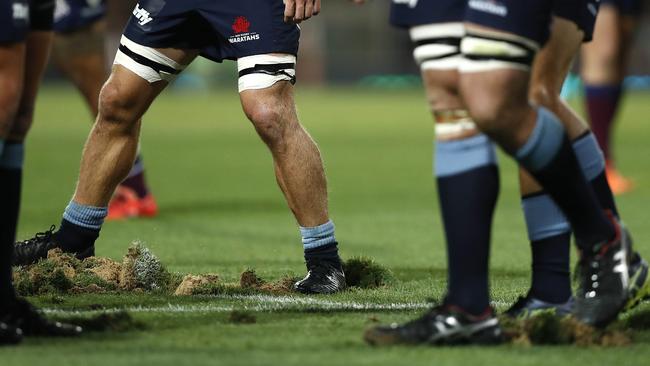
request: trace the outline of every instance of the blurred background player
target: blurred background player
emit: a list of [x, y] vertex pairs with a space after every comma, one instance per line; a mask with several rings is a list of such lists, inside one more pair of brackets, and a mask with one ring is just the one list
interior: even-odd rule
[[596, 22], [593, 42], [583, 46], [581, 57], [581, 74], [585, 87], [585, 98], [589, 121], [607, 161], [607, 176], [613, 191], [617, 194], [624, 193], [633, 188], [633, 182], [620, 174], [615, 164], [612, 143], [613, 126], [616, 119], [623, 91], [623, 82], [626, 72], [630, 50], [641, 11], [641, 0], [600, 0], [600, 10]]
[[46, 256], [49, 249], [58, 248], [83, 258], [93, 255], [96, 241], [108, 210], [107, 205], [116, 186], [130, 170], [136, 153], [142, 116], [150, 105], [172, 80], [199, 55], [219, 62], [226, 59], [238, 61], [239, 91], [242, 108], [273, 157], [277, 182], [299, 226], [308, 274], [294, 285], [296, 290], [305, 293], [332, 293], [345, 289], [345, 279], [334, 233], [334, 224], [329, 218], [326, 176], [318, 147], [299, 122], [293, 96], [296, 58], [300, 31], [296, 24], [320, 12], [320, 0], [264, 0], [264, 7], [256, 3], [235, 1], [189, 3], [182, 0], [167, 1], [162, 8], [157, 0], [151, 0], [138, 3], [124, 31], [111, 75], [103, 87], [100, 96], [100, 112], [83, 152], [79, 180], [74, 197], [66, 207], [59, 231], [38, 234], [32, 239], [15, 244], [15, 264], [33, 263]]
[[[106, 0], [56, 0], [55, 21], [54, 26], [55, 34], [52, 52], [52, 60], [57, 67], [76, 87], [82, 95], [94, 117], [98, 115], [98, 101], [101, 88], [108, 76], [105, 40], [106, 36], [106, 22], [105, 17], [107, 9]], [[117, 187], [109, 206], [108, 220], [114, 220], [135, 217], [152, 217], [157, 214], [158, 208], [155, 200], [145, 180], [145, 175], [142, 157], [138, 151], [133, 167], [124, 181]]]
[[[561, 87], [583, 42], [591, 42], [598, 3], [592, 0], [581, 0], [576, 3], [582, 6], [576, 8], [571, 2], [555, 1], [553, 5], [553, 15], [550, 38], [536, 56], [532, 68], [529, 98], [535, 104], [544, 106], [557, 115], [565, 127], [583, 173], [594, 192], [601, 206], [608, 210], [620, 221], [620, 214], [607, 179], [605, 158], [587, 124], [560, 96]], [[573, 305], [569, 259], [571, 226], [559, 208], [542, 188], [523, 168], [520, 173], [522, 200], [532, 251], [532, 285], [526, 296], [520, 298], [506, 313], [511, 316], [528, 316], [537, 311], [555, 308], [557, 315], [565, 315], [570, 308], [561, 304]], [[650, 293], [647, 262], [631, 248], [632, 242], [628, 232], [627, 248], [629, 271], [628, 299], [625, 308], [629, 309], [635, 306]]]
[[24, 299], [18, 298], [12, 284], [12, 255], [20, 204], [25, 137], [32, 123], [37, 92], [48, 57], [52, 39], [52, 28], [54, 5], [53, 0], [1, 0], [0, 5], [0, 255], [0, 344], [17, 343], [21, 341], [23, 336], [73, 336], [81, 333], [80, 327], [48, 321]]
[[[447, 109], [443, 115], [438, 109], [436, 132], [445, 136], [436, 153], [438, 185], [447, 242], [449, 279], [445, 301], [420, 318], [404, 324], [370, 329], [364, 337], [372, 344], [413, 343], [495, 343], [501, 341], [501, 330], [489, 302], [488, 267], [491, 221], [498, 190], [495, 155], [488, 138], [473, 130], [484, 131], [539, 181], [569, 219], [581, 251], [579, 266], [580, 283], [574, 315], [580, 320], [591, 325], [604, 325], [614, 319], [627, 300], [628, 276], [625, 237], [616, 219], [607, 215], [608, 206], [602, 205], [587, 182], [569, 137], [570, 132], [550, 110], [541, 106], [531, 106], [528, 99], [531, 79], [530, 71], [535, 55], [547, 40], [553, 2], [540, 0], [533, 3], [474, 1], [447, 0], [429, 3], [425, 13], [432, 14], [428, 25], [411, 28], [411, 36], [416, 42], [416, 59], [447, 70], [434, 86], [440, 105]], [[577, 0], [571, 3], [571, 12], [580, 12]], [[422, 2], [397, 1], [413, 7]], [[546, 101], [556, 101], [557, 90]], [[568, 247], [563, 256], [568, 261]]]
[[[456, 89], [448, 83], [455, 80], [456, 68], [462, 60], [455, 47], [462, 31], [450, 23], [436, 24], [431, 1], [420, 1], [414, 6], [394, 0], [391, 15], [391, 24], [409, 29], [414, 46], [414, 56], [421, 70], [431, 110], [436, 121], [436, 133], [434, 174], [437, 178], [440, 205], [449, 245], [462, 248], [459, 242], [489, 242], [489, 230], [466, 231], [467, 226], [484, 228], [490, 221], [498, 192], [497, 163], [494, 144], [476, 129], [475, 125], [461, 105]], [[571, 229], [567, 220], [549, 195], [545, 193], [530, 175], [521, 169], [520, 181], [522, 201], [532, 252], [532, 283], [529, 292], [506, 312], [513, 316], [528, 315], [535, 311], [552, 309], [559, 315], [571, 314], [573, 308], [570, 269], [570, 252]], [[560, 87], [584, 38], [590, 39], [595, 15], [590, 17], [586, 5], [583, 14], [574, 14], [556, 3], [555, 13], [564, 17], [555, 17], [551, 39], [536, 57], [530, 88], [530, 98], [534, 103], [545, 106], [562, 117], [567, 126], [584, 174], [588, 177], [604, 205], [617, 212], [612, 195], [604, 175], [604, 159], [587, 125], [559, 97]], [[480, 201], [463, 214], [459, 210], [466, 195], [457, 193], [464, 186], [458, 182], [474, 182], [477, 190], [492, 198]], [[635, 296], [630, 296], [630, 304], [636, 304], [647, 279], [647, 264], [636, 254], [632, 272], [639, 273], [633, 285]], [[576, 26], [576, 22], [589, 33], [587, 38]], [[478, 165], [481, 158], [490, 160], [486, 166]], [[462, 274], [470, 276], [472, 270], [464, 269]], [[579, 15], [580, 19], [563, 19]]]

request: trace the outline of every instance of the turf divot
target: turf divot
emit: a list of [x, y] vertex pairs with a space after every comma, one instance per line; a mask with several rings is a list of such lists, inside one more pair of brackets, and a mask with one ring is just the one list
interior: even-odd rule
[[[189, 274], [185, 275], [169, 272], [158, 258], [145, 246], [139, 242], [133, 242], [121, 262], [99, 257], [91, 257], [81, 260], [58, 249], [51, 250], [46, 258], [32, 265], [17, 267], [14, 272], [14, 282], [17, 290], [21, 296], [76, 294], [90, 294], [118, 292], [132, 292], [136, 293], [151, 292], [181, 296], [204, 295], [252, 295], [256, 294], [277, 295], [287, 295], [295, 292], [293, 285], [301, 278], [288, 274], [275, 281], [268, 281], [258, 276], [255, 270], [250, 268], [242, 272], [238, 283], [222, 283], [218, 274]], [[368, 257], [354, 257], [343, 263], [348, 287], [367, 289], [389, 285], [393, 278], [391, 272]]]
[[564, 345], [613, 347], [630, 345], [632, 341], [632, 333], [624, 327], [625, 320], [616, 322], [605, 329], [598, 329], [582, 323], [570, 316], [558, 317], [551, 312], [544, 312], [529, 318], [523, 319], [513, 319], [506, 317], [501, 318], [501, 323], [507, 340], [513, 344], [522, 346], [543, 345]]
[[13, 273], [15, 286], [19, 294], [23, 296], [44, 295], [98, 293], [121, 291], [143, 292], [148, 291], [169, 292], [175, 290], [181, 282], [180, 276], [169, 272], [155, 255], [147, 248], [139, 242], [133, 242], [121, 263], [107, 258], [92, 257], [80, 260], [69, 254], [64, 253], [59, 249], [51, 250], [46, 258], [33, 265], [18, 267]]
[[348, 287], [369, 288], [375, 288], [385, 286], [389, 284], [393, 280], [393, 276], [390, 270], [375, 262], [372, 258], [366, 257], [354, 257], [343, 262], [343, 268], [346, 278], [346, 283]]

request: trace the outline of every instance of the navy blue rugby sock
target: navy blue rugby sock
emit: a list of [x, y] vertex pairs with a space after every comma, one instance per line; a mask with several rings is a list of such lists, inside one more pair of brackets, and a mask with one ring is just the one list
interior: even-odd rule
[[606, 177], [605, 168], [606, 164], [604, 155], [598, 144], [595, 135], [589, 131], [572, 141], [573, 148], [584, 175], [589, 182], [601, 206], [605, 209], [610, 210], [617, 218], [621, 218], [612, 192]]
[[99, 235], [100, 230], [108, 211], [107, 207], [96, 207], [79, 204], [71, 200], [64, 212], [60, 227], [56, 234], [56, 239], [61, 247], [67, 252], [78, 252], [83, 251], [94, 245], [95, 242]]
[[570, 222], [575, 233], [578, 245], [582, 250], [591, 251], [599, 249], [599, 245], [612, 239], [616, 234], [613, 224], [606, 216], [591, 187], [587, 182], [579, 165], [573, 148], [566, 135], [564, 128], [553, 113], [542, 107], [538, 107], [536, 125], [528, 140], [515, 154], [517, 159], [540, 183], [562, 210]]
[[570, 272], [570, 251], [571, 229], [569, 222], [550, 196], [543, 191], [522, 197], [522, 204], [532, 251], [532, 277], [530, 295], [535, 298], [544, 301], [557, 304], [566, 302], [572, 294]]
[[8, 304], [13, 299], [15, 299], [15, 292], [12, 283], [12, 264], [13, 248], [15, 237], [20, 204], [22, 173], [24, 154], [24, 144], [0, 140], [0, 259], [0, 308], [4, 304]]
[[435, 149], [435, 173], [437, 181], [441, 214], [445, 230], [448, 258], [448, 283], [446, 303], [458, 306], [471, 314], [478, 315], [484, 313], [489, 306], [489, 290], [488, 269], [492, 218], [499, 190], [499, 179], [495, 149], [492, 142], [483, 134], [464, 139], [451, 141], [437, 141]]
[[299, 227], [302, 238], [305, 260], [309, 262], [311, 260], [324, 260], [329, 261], [336, 265], [340, 265], [340, 259], [338, 251], [338, 243], [336, 240], [334, 235], [335, 229], [334, 223], [330, 220], [329, 221], [321, 225], [313, 227]]
[[[549, 195], [542, 191], [522, 198], [522, 205], [524, 210], [532, 251], [532, 276], [531, 295], [538, 299], [553, 303], [564, 303], [571, 294], [570, 266], [569, 259], [571, 226], [568, 221]], [[617, 217], [619, 216], [613, 195], [605, 175], [605, 158], [594, 135], [589, 131], [574, 140], [572, 145], [583, 174], [589, 182], [598, 200], [603, 208], [608, 209]]]

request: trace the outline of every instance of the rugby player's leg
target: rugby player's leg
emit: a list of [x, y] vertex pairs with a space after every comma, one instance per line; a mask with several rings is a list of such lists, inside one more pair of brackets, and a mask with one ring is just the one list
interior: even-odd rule
[[[1, 191], [8, 195], [3, 199], [1, 225], [3, 225], [2, 235], [12, 243], [15, 239], [16, 228], [19, 211], [22, 182], [22, 178], [25, 137], [32, 123], [36, 98], [39, 86], [47, 61], [51, 44], [52, 32], [46, 31], [35, 31], [27, 33], [25, 43], [2, 49], [7, 54], [2, 57], [3, 62], [7, 68], [7, 73], [3, 72], [4, 84], [8, 86], [2, 105], [8, 105], [7, 112], [2, 118], [9, 118], [8, 128], [0, 171]], [[2, 260], [11, 261], [12, 253], [6, 256], [2, 255]], [[8, 244], [2, 250], [13, 251], [13, 245]]]
[[633, 182], [621, 175], [615, 167], [613, 153], [611, 148], [612, 132], [622, 93], [622, 87], [630, 46], [637, 20], [635, 16], [626, 14], [610, 2], [602, 3], [596, 22], [594, 40], [590, 43], [585, 45], [582, 50], [581, 74], [585, 85], [585, 99], [589, 120], [607, 161], [607, 176], [615, 193], [624, 193], [633, 188]]
[[[522, 166], [528, 170], [553, 198], [571, 222], [581, 253], [581, 285], [576, 314], [580, 319], [590, 324], [603, 325], [614, 319], [625, 302], [627, 281], [627, 264], [625, 260], [624, 238], [618, 223], [606, 215], [583, 175], [565, 129], [556, 115], [546, 108], [530, 105], [527, 96], [529, 88], [529, 67], [539, 44], [546, 40], [547, 21], [539, 18], [539, 14], [550, 13], [550, 3], [523, 4], [508, 0], [507, 5], [513, 11], [510, 18], [486, 17], [481, 9], [468, 13], [468, 35], [462, 42], [463, 55], [470, 61], [462, 67], [460, 87], [465, 102], [478, 126], [518, 160]], [[608, 289], [595, 290], [594, 277], [609, 279]], [[533, 26], [534, 31], [526, 30], [532, 20], [539, 20], [539, 24]], [[597, 266], [600, 275], [591, 276]], [[522, 38], [513, 31], [528, 35]]]
[[[98, 114], [99, 93], [107, 77], [106, 66], [106, 58], [104, 46], [105, 21], [99, 20], [88, 26], [74, 31], [56, 34], [53, 45], [52, 58], [56, 65], [75, 85], [84, 98], [94, 117]], [[140, 152], [138, 154], [133, 167], [126, 178], [120, 185], [109, 207], [109, 214], [108, 219], [121, 219], [136, 216], [144, 216], [148, 217], [157, 215], [157, 205], [146, 183], [143, 162]]]
[[454, 305], [473, 315], [483, 314], [489, 307], [489, 292], [488, 267], [492, 218], [499, 190], [498, 164], [494, 145], [485, 135], [479, 132], [467, 112], [458, 94], [458, 66], [462, 59], [459, 47], [464, 30], [461, 22], [415, 26], [410, 29], [411, 39], [415, 44], [414, 57], [421, 68], [428, 104], [435, 121], [434, 172], [437, 183], [441, 215], [445, 230], [448, 258], [448, 285], [446, 302]]
[[[529, 315], [538, 310], [554, 309], [560, 316], [571, 312], [570, 244], [571, 234], [570, 225], [561, 210], [547, 192], [524, 170], [520, 168], [520, 185], [523, 209], [532, 251], [532, 279], [530, 291], [506, 312], [511, 316]], [[560, 89], [577, 51], [582, 43], [584, 35], [573, 22], [554, 16], [550, 39], [536, 56], [532, 68], [531, 76], [530, 99], [534, 104], [544, 106], [557, 115], [564, 124], [570, 138], [583, 135], [589, 129], [559, 96]]]
[[[464, 39], [463, 47], [467, 57], [478, 60], [461, 70], [460, 89], [466, 104], [477, 125], [507, 152], [515, 157], [523, 167], [527, 169], [554, 199], [562, 209], [574, 228], [580, 248], [591, 252], [597, 247], [608, 242], [617, 236], [617, 230], [600, 206], [592, 190], [588, 185], [582, 173], [565, 129], [559, 119], [547, 108], [529, 105], [528, 94], [530, 73], [527, 65], [519, 63], [521, 59], [511, 62], [483, 63], [486, 55], [479, 54], [483, 48], [478, 45], [483, 42], [503, 42], [509, 46], [535, 48], [520, 37], [469, 23], [468, 32], [482, 34], [476, 37], [469, 36]], [[496, 38], [500, 41], [491, 41]]]
[[[413, 26], [410, 30], [411, 38], [415, 45], [414, 56], [421, 69], [430, 108], [435, 120], [435, 155], [434, 172], [437, 182], [441, 214], [445, 230], [448, 262], [448, 274], [447, 291], [443, 304], [434, 308], [418, 319], [399, 325], [373, 327], [367, 330], [364, 337], [367, 342], [376, 345], [407, 343], [498, 343], [501, 339], [501, 331], [489, 302], [489, 286], [488, 271], [492, 218], [499, 190], [499, 178], [495, 147], [488, 137], [478, 131], [458, 95], [458, 66], [464, 60], [460, 54], [460, 42], [464, 33], [463, 24], [457, 21]], [[394, 4], [394, 12], [407, 10]], [[393, 13], [396, 20], [400, 20], [399, 13]], [[426, 10], [415, 8], [414, 12]]]
[[[16, 42], [14, 43], [4, 43], [0, 45], [0, 199], [1, 203], [0, 208], [0, 314], [4, 314], [6, 310], [15, 301], [16, 297], [12, 281], [12, 252], [19, 207], [20, 183], [16, 178], [20, 176], [19, 171], [16, 167], [21, 165], [22, 158], [20, 149], [16, 149], [12, 146], [7, 146], [7, 138], [17, 112], [23, 88], [25, 52], [25, 42]], [[0, 344], [9, 343], [18, 343], [22, 336], [13, 328], [0, 328]], [[5, 324], [4, 319], [0, 318], [0, 327]]]
[[[310, 273], [314, 272], [317, 276], [311, 275], [296, 283], [296, 290], [307, 293], [326, 293], [338, 291], [345, 286], [341, 262], [338, 252], [338, 244], [334, 235], [334, 225], [329, 216], [326, 178], [319, 149], [314, 141], [300, 123], [297, 115], [293, 93], [293, 86], [289, 80], [295, 71], [291, 65], [295, 60], [294, 55], [277, 55], [248, 56], [238, 60], [240, 72], [240, 96], [243, 110], [272, 154], [277, 182], [300, 227], [303, 242], [305, 259]], [[279, 72], [275, 75], [255, 72], [255, 67], [263, 63], [262, 59], [273, 62], [285, 59], [293, 62], [284, 63], [289, 71]], [[325, 281], [317, 281], [318, 266], [330, 275], [324, 277]], [[247, 74], [242, 74], [243, 70], [252, 70]]]
[[[6, 287], [5, 281], [7, 274], [11, 282], [11, 268], [14, 248], [11, 244], [15, 239], [16, 225], [19, 212], [24, 150], [23, 142], [33, 120], [34, 106], [39, 85], [48, 59], [52, 36], [51, 28], [54, 3], [46, 1], [40, 2], [30, 2], [29, 14], [31, 30], [9, 45], [0, 47], [0, 90], [0, 100], [4, 114], [0, 114], [0, 145], [3, 145], [0, 155], [0, 199], [2, 206], [0, 213], [1, 250], [0, 255], [0, 289], [13, 292], [10, 282]], [[11, 329], [19, 329], [18, 335], [35, 336], [75, 336], [81, 333], [81, 327], [47, 320], [26, 300], [16, 297], [14, 293], [2, 293], [0, 304], [0, 336], [0, 342], [10, 340], [16, 333]]]
[[171, 79], [196, 57], [199, 51], [172, 49], [156, 49], [139, 45], [124, 37], [111, 74], [101, 91], [99, 101], [99, 113], [87, 140], [82, 156], [79, 178], [74, 196], [65, 210], [59, 231], [55, 232], [51, 230], [32, 239], [16, 244], [14, 264], [28, 264], [46, 256], [49, 249], [57, 247], [83, 258], [94, 254], [94, 245], [107, 213], [107, 205], [116, 187], [125, 177], [132, 167], [137, 148], [142, 115]]
[[[150, 73], [150, 68], [135, 61], [127, 56], [122, 56], [122, 62], [119, 54], [112, 72], [100, 93], [98, 117], [88, 138], [83, 152], [78, 184], [73, 199], [66, 209], [58, 235], [60, 246], [66, 251], [75, 253], [94, 252], [94, 242], [98, 236], [102, 224], [107, 214], [107, 205], [116, 187], [127, 175], [133, 165], [138, 146], [141, 118], [150, 105], [169, 82], [163, 80], [149, 81], [132, 68], [144, 68], [146, 73]], [[173, 49], [146, 50], [158, 53], [157, 57], [166, 57], [166, 62], [179, 71], [196, 57], [199, 51], [188, 51]]]
[[75, 86], [84, 98], [89, 109], [95, 118], [98, 113], [98, 103], [100, 90], [107, 78], [106, 61], [103, 38], [106, 26], [105, 21], [101, 20], [81, 29], [64, 33], [60, 32], [55, 34], [52, 51], [52, 60], [56, 66]]
[[[581, 44], [584, 37], [583, 31], [577, 27], [575, 22], [555, 16], [550, 39], [536, 57], [532, 72], [530, 98], [533, 103], [544, 106], [554, 112], [564, 124], [583, 172], [595, 193], [602, 207], [609, 210], [620, 220], [613, 194], [605, 174], [605, 160], [595, 138], [584, 121], [560, 96], [562, 83]], [[522, 170], [521, 175], [522, 198], [533, 254], [533, 270], [530, 296], [545, 302], [564, 304], [571, 294], [569, 257], [570, 225], [557, 206], [528, 173]], [[630, 283], [630, 301], [628, 307], [635, 306], [644, 295], [647, 279], [647, 264], [640, 255], [632, 250], [630, 240], [628, 248], [630, 259], [630, 278], [635, 278]], [[567, 305], [556, 310], [570, 310]]]
[[293, 97], [293, 88], [289, 82], [281, 81], [265, 89], [243, 91], [240, 95], [244, 111], [254, 126], [259, 135], [269, 148], [273, 156], [276, 175], [279, 185], [285, 195], [287, 201], [299, 224], [304, 227], [312, 227], [324, 224], [329, 221], [326, 180], [320, 153], [314, 141], [301, 125], [298, 120]]

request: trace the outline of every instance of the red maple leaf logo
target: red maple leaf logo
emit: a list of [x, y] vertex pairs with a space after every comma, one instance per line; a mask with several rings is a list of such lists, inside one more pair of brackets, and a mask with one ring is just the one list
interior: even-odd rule
[[232, 26], [233, 31], [237, 34], [241, 33], [245, 33], [249, 32], [250, 26], [251, 25], [247, 18], [243, 16], [238, 16], [235, 20]]

